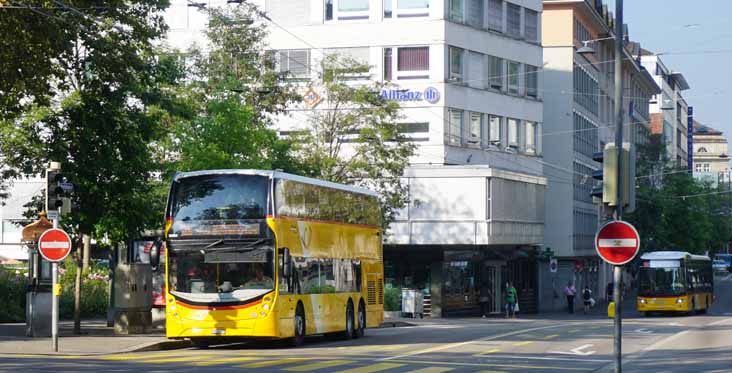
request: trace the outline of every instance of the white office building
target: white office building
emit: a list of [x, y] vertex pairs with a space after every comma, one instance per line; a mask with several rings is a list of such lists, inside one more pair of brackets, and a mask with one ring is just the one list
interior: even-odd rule
[[[316, 78], [322, 57], [333, 52], [368, 64], [371, 71], [355, 78], [389, 81], [396, 87], [382, 92], [385, 98], [401, 101], [404, 129], [419, 147], [403, 180], [409, 185], [409, 205], [399, 212], [398, 220], [391, 227], [385, 247], [386, 286], [420, 288], [432, 297], [432, 316], [475, 311], [478, 306], [478, 289], [485, 282], [494, 289], [493, 312], [501, 311], [501, 284], [510, 279], [518, 288], [523, 312], [536, 311], [536, 254], [543, 241], [545, 179], [542, 162], [543, 95], [541, 86], [542, 54], [540, 28], [542, 5], [541, 0], [253, 0], [270, 17], [268, 45], [275, 52], [279, 68], [287, 70], [302, 83], [303, 94], [308, 88], [307, 82]], [[179, 12], [196, 13], [196, 8], [181, 6], [185, 1], [172, 2], [178, 25], [172, 25], [171, 44], [181, 47], [181, 39], [200, 40], [190, 33], [197, 27], [189, 22], [199, 16], [188, 16]], [[297, 105], [298, 109], [278, 119], [279, 131], [298, 131], [309, 116], [302, 108], [326, 109], [321, 105]]]

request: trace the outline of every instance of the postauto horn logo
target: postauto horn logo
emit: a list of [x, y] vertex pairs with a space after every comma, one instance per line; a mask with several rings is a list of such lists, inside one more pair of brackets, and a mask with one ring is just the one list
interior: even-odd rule
[[440, 98], [440, 93], [435, 87], [427, 87], [423, 92], [412, 90], [403, 90], [391, 89], [389, 90], [385, 89], [381, 91], [382, 97], [387, 100], [393, 100], [405, 102], [412, 101], [426, 101], [432, 104], [439, 102]]

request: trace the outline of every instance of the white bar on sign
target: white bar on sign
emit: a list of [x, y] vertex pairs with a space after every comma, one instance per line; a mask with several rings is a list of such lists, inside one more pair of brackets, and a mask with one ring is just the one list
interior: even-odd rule
[[598, 246], [605, 247], [635, 247], [637, 240], [635, 239], [629, 238], [627, 239], [599, 239]]
[[48, 241], [50, 242], [45, 242], [41, 243], [41, 247], [45, 249], [66, 249], [70, 247], [70, 243], [63, 241]]

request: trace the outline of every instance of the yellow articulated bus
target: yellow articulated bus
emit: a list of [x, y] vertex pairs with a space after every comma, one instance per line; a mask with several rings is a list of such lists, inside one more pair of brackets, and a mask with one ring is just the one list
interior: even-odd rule
[[708, 256], [694, 255], [686, 252], [666, 251], [644, 253], [641, 257], [641, 264], [638, 275], [639, 287], [637, 301], [637, 310], [646, 314], [653, 312], [662, 312], [666, 311], [691, 313], [698, 312], [706, 312], [714, 301], [712, 261]]
[[212, 170], [176, 174], [170, 190], [166, 212], [165, 238], [167, 247], [166, 266], [166, 332], [168, 338], [187, 338], [199, 346], [242, 338], [289, 339], [293, 345], [301, 345], [306, 335], [332, 333], [347, 339], [362, 336], [366, 328], [380, 325], [383, 321], [383, 259], [381, 218], [377, 195], [369, 190], [273, 171], [251, 170]]

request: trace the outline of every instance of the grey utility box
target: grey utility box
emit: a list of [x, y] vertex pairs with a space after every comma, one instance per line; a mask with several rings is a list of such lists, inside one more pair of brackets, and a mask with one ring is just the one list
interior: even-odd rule
[[114, 329], [116, 334], [145, 334], [151, 332], [152, 324], [152, 270], [149, 264], [136, 263], [132, 264], [118, 264], [115, 269], [114, 276], [114, 305], [115, 309], [114, 316]]
[[412, 289], [402, 289], [402, 313], [410, 314], [413, 319], [418, 317], [422, 318], [424, 313], [423, 308], [423, 295], [421, 291]]

